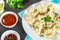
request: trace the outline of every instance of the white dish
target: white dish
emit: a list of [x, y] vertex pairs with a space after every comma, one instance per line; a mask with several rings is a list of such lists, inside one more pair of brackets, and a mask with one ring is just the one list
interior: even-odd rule
[[20, 40], [20, 36], [16, 31], [12, 30], [7, 30], [9, 31], [4, 32], [1, 37], [1, 40], [5, 40], [3, 39], [8, 35], [13, 33], [14, 34], [17, 36], [18, 40]]
[[[18, 17], [16, 13], [9, 11], [7, 12], [5, 12], [5, 13], [1, 15], [0, 20], [1, 24], [5, 27], [7, 28], [11, 28], [15, 26], [16, 25], [18, 21]], [[11, 26], [7, 26], [2, 23], [2, 18], [7, 14], [13, 14], [16, 18], [16, 23]]]
[[[25, 31], [33, 40], [53, 40], [53, 39], [53, 38], [48, 39], [44, 37], [41, 37], [34, 32], [34, 31], [30, 26], [25, 20], [23, 16], [22, 19], [22, 24]], [[37, 3], [36, 3], [30, 6], [31, 7], [32, 6], [36, 6], [42, 4], [47, 4], [52, 2], [46, 1], [42, 1]], [[52, 3], [55, 5], [57, 11], [55, 11], [59, 14], [57, 15], [60, 15], [60, 6], [56, 4]], [[28, 13], [27, 8], [24, 13]], [[56, 39], [54, 37], [54, 40]]]

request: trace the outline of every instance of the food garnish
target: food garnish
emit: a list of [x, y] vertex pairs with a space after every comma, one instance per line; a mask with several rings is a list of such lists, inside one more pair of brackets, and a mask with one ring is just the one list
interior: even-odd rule
[[6, 0], [6, 3], [13, 9], [17, 7], [18, 8], [23, 8], [24, 6], [22, 2], [25, 0]]

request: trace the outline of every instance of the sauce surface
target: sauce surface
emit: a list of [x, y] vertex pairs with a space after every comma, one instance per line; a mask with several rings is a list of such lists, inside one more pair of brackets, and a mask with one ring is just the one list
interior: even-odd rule
[[8, 35], [3, 39], [6, 40], [18, 40], [16, 35], [14, 34], [10, 34]]
[[2, 19], [2, 23], [7, 26], [10, 26], [16, 23], [16, 17], [12, 14], [9, 14], [5, 15]]

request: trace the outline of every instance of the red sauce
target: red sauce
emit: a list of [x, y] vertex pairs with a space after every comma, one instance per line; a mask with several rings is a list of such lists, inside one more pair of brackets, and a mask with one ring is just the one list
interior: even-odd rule
[[7, 26], [10, 26], [16, 23], [16, 17], [12, 14], [9, 14], [5, 15], [2, 19], [2, 23]]
[[3, 39], [6, 40], [18, 40], [16, 35], [14, 34], [10, 34], [8, 35]]

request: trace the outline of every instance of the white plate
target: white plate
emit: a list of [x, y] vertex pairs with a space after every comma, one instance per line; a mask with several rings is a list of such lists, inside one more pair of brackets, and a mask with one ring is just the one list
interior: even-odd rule
[[[52, 40], [53, 38], [52, 39], [48, 39], [44, 37], [41, 37], [34, 32], [34, 31], [30, 26], [25, 20], [23, 16], [22, 19], [22, 24], [25, 31], [33, 40]], [[30, 6], [36, 6], [42, 4], [47, 4], [52, 2], [45, 1], [41, 1], [37, 3], [36, 3]], [[57, 12], [60, 16], [60, 6], [56, 4], [53, 3], [55, 6], [57, 10]], [[24, 13], [28, 12], [27, 9], [26, 9]]]

